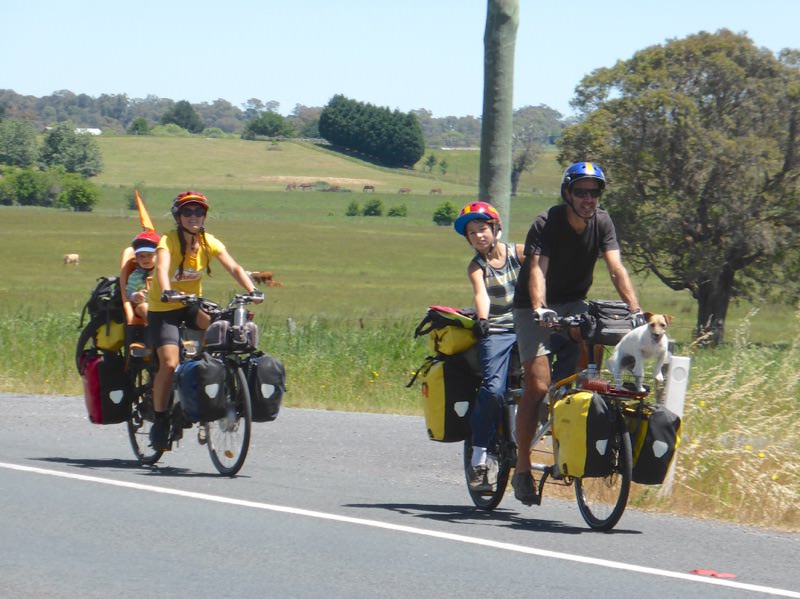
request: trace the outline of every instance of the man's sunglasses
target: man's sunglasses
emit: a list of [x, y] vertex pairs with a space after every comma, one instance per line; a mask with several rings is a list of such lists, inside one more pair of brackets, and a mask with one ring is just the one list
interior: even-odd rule
[[206, 215], [206, 210], [202, 208], [195, 208], [185, 207], [180, 210], [180, 215], [184, 217], [192, 217], [190, 216], [202, 217]]
[[583, 198], [590, 197], [594, 199], [598, 198], [602, 195], [602, 190], [598, 188], [589, 189], [579, 188], [574, 188], [571, 193], [575, 196], [579, 198]]

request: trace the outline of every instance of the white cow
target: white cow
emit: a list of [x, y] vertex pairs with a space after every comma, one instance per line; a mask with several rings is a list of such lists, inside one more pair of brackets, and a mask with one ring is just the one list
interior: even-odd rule
[[80, 259], [79, 254], [75, 253], [70, 254], [65, 254], [63, 257], [63, 261], [65, 265], [72, 264], [79, 264]]

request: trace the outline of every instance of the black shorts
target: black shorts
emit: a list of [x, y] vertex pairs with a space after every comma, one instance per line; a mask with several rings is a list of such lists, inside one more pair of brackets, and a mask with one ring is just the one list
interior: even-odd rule
[[179, 327], [185, 323], [188, 328], [195, 330], [200, 330], [196, 325], [197, 307], [192, 306], [188, 306], [179, 309], [161, 312], [150, 311], [148, 314], [148, 326], [150, 343], [152, 348], [157, 348], [167, 345], [172, 345], [179, 346], [180, 336]]

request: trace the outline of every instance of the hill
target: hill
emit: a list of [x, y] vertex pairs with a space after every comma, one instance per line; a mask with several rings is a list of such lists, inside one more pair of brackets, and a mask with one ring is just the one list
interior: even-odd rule
[[[384, 168], [363, 160], [336, 152], [316, 143], [299, 141], [257, 142], [231, 138], [124, 136], [103, 136], [96, 139], [103, 156], [104, 170], [95, 180], [100, 186], [169, 188], [191, 186], [203, 189], [284, 190], [288, 184], [323, 182], [353, 191], [361, 191], [364, 185], [373, 185], [378, 192], [396, 193], [403, 187], [416, 194], [429, 194], [432, 188], [441, 188], [443, 195], [471, 195], [477, 193], [480, 152], [473, 149], [429, 149], [413, 170]], [[557, 194], [561, 170], [555, 159], [555, 151], [551, 148], [544, 152], [532, 172], [524, 173], [520, 185], [520, 195], [537, 194]], [[447, 165], [446, 174], [441, 174], [437, 167], [429, 174], [423, 165], [431, 154]]]

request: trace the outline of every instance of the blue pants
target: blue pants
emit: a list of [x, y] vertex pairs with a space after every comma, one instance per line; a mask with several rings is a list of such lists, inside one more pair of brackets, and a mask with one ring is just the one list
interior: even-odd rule
[[472, 445], [479, 447], [491, 447], [498, 424], [502, 415], [502, 399], [507, 387], [508, 375], [511, 354], [517, 336], [512, 332], [491, 334], [478, 340], [482, 380], [475, 406], [471, 415]]

